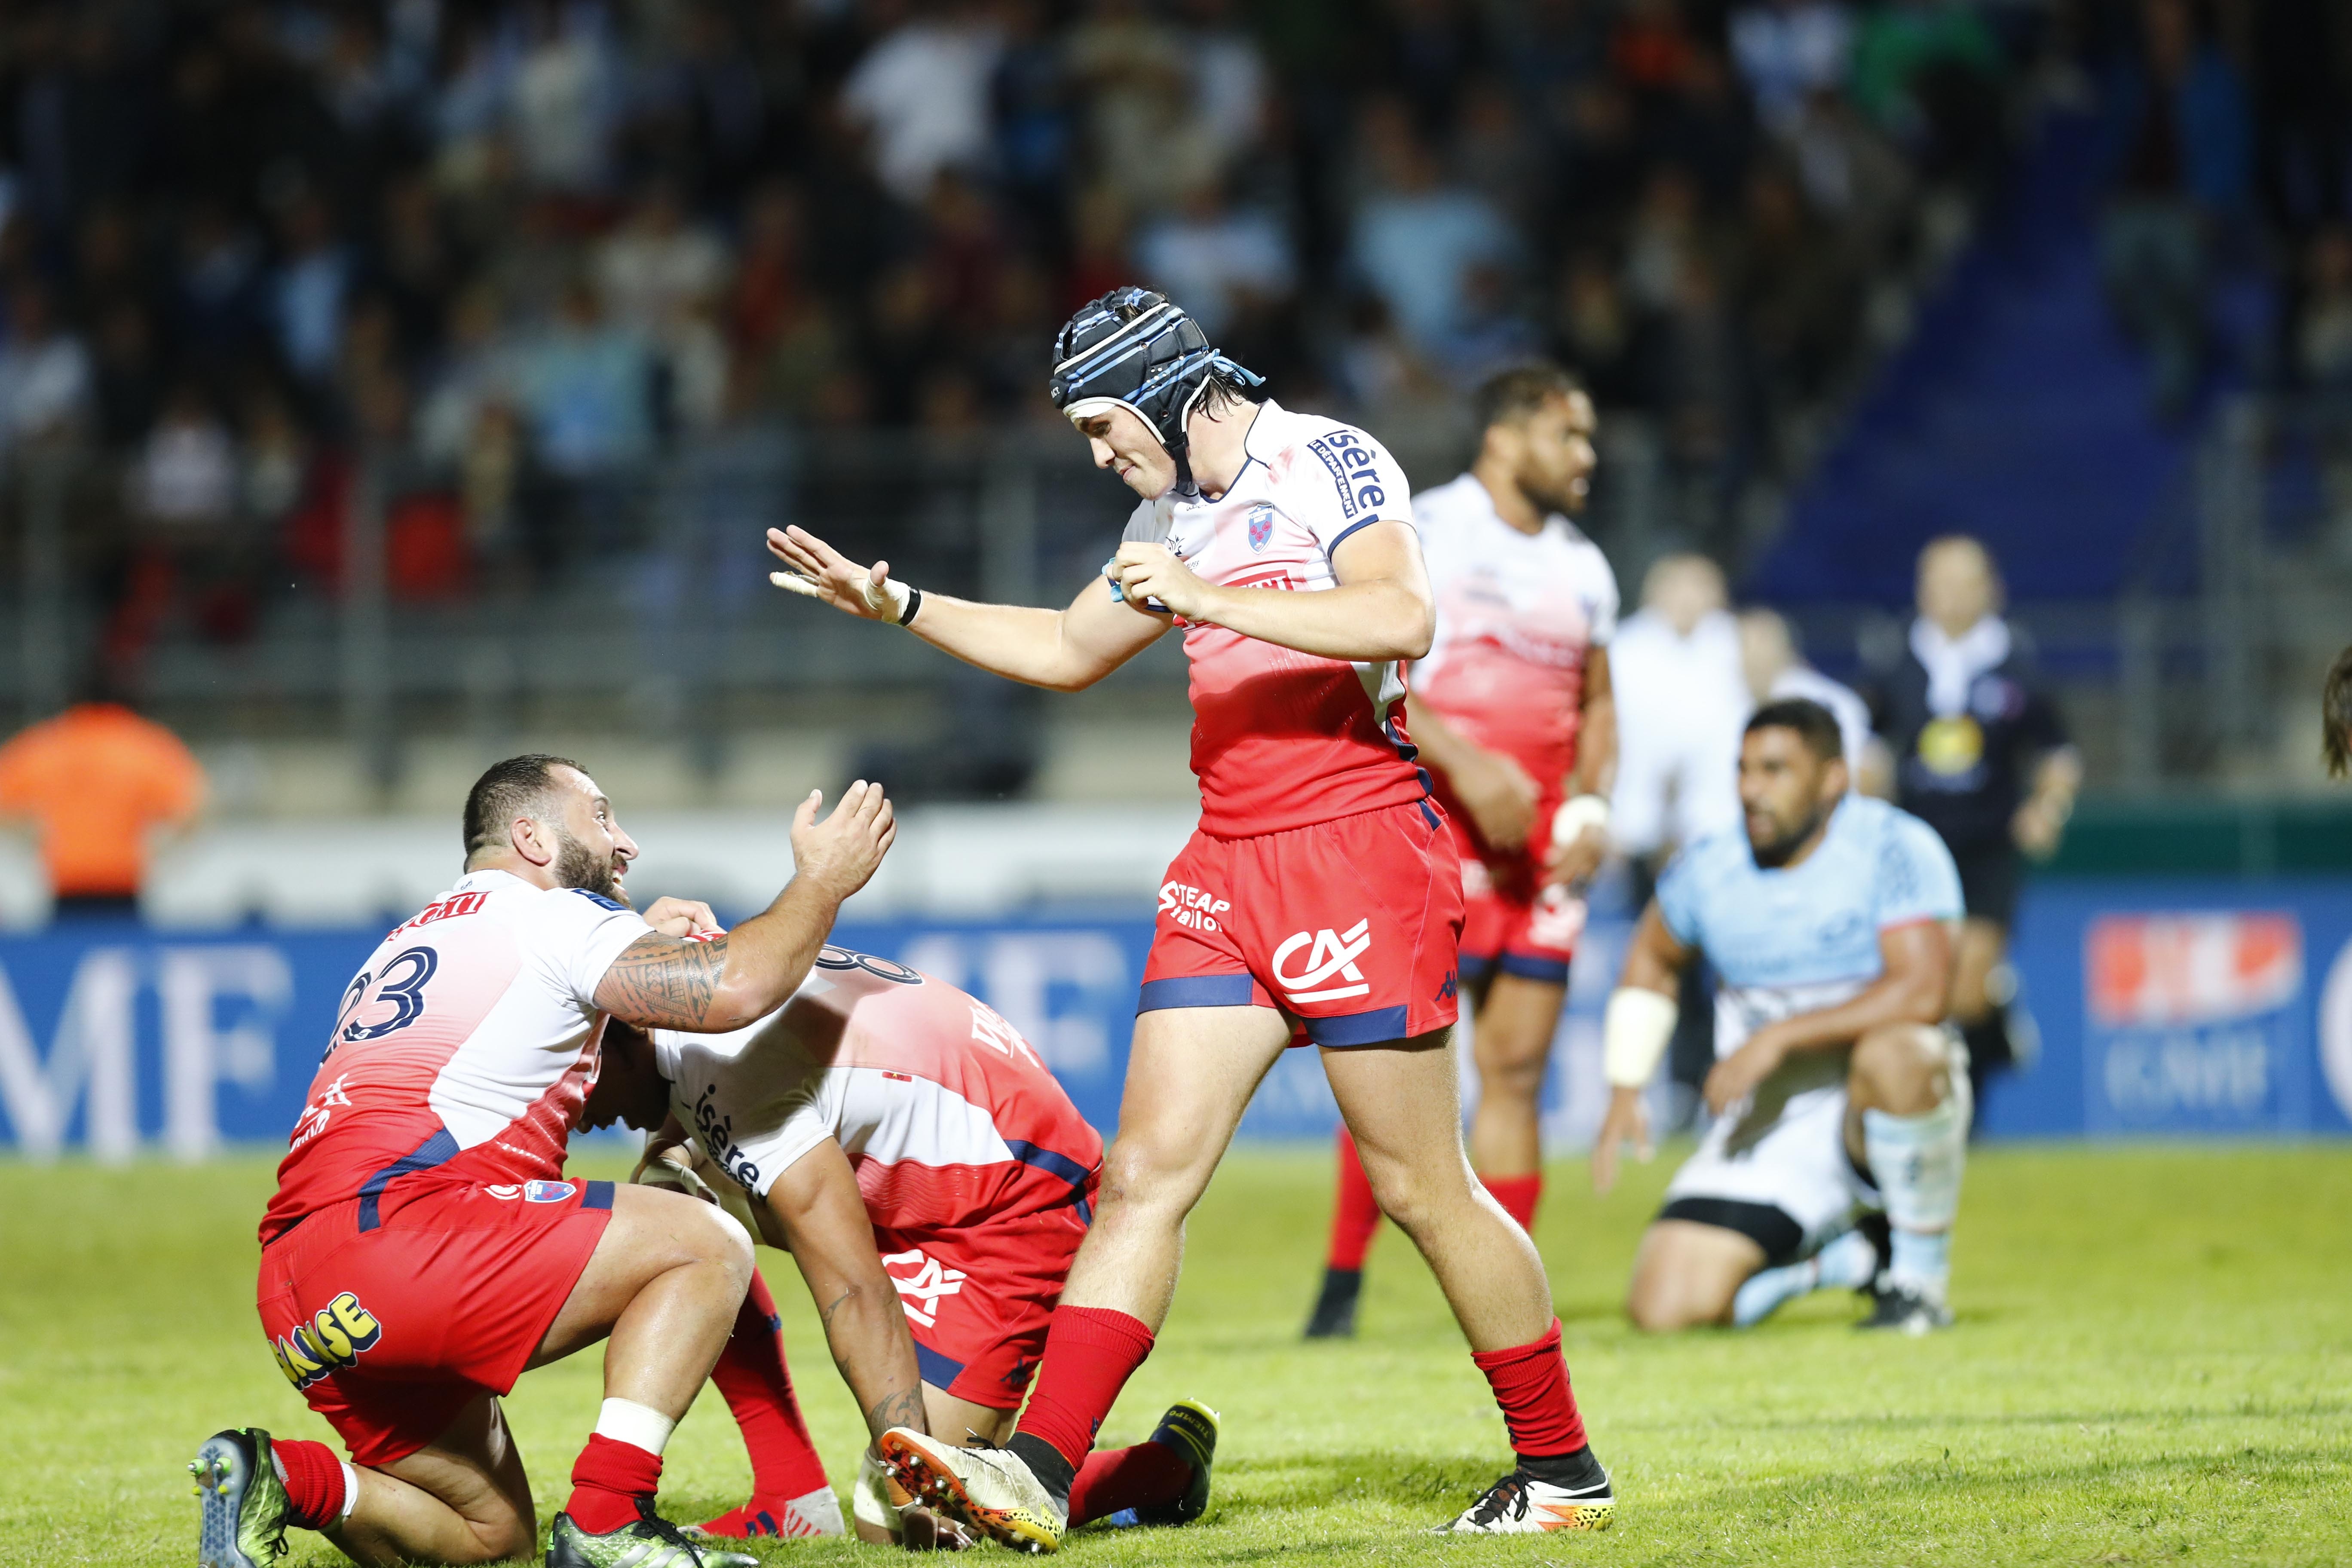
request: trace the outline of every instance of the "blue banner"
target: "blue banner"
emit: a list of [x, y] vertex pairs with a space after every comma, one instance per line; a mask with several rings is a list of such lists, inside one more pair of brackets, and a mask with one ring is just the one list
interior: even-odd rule
[[[2352, 887], [2322, 883], [2122, 880], [2042, 882], [2028, 892], [2014, 943], [2022, 999], [2039, 1026], [2039, 1058], [1993, 1084], [1979, 1114], [1991, 1136], [2287, 1136], [2352, 1133]], [[74, 1147], [110, 1159], [151, 1149], [197, 1159], [226, 1142], [281, 1143], [297, 1118], [347, 982], [380, 937], [378, 931], [163, 934], [128, 921], [80, 921], [0, 941], [0, 1145], [40, 1158]], [[1107, 1132], [1116, 1125], [1136, 996], [1153, 926], [1148, 912], [1087, 912], [981, 922], [906, 921], [845, 923], [837, 942], [913, 965], [971, 991], [1020, 1027], [1063, 1081], [1081, 1112]], [[1628, 936], [1624, 921], [1595, 918], [1584, 937], [1547, 1096], [1546, 1141], [1573, 1147], [1597, 1126], [1601, 1107], [1599, 1015]], [[1267, 1078], [1244, 1122], [1244, 1137], [1326, 1137], [1335, 1113], [1314, 1051], [1291, 1051]]]

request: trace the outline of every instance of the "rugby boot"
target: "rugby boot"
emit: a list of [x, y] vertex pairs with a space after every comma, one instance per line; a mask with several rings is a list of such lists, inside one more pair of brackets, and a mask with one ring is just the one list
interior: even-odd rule
[[545, 1568], [761, 1568], [758, 1557], [695, 1542], [677, 1526], [654, 1513], [651, 1499], [638, 1499], [639, 1517], [617, 1531], [593, 1535], [576, 1525], [567, 1512], [558, 1512], [551, 1522]]
[[1498, 1534], [1607, 1530], [1613, 1520], [1613, 1496], [1606, 1475], [1586, 1486], [1571, 1489], [1545, 1482], [1520, 1469], [1500, 1479], [1449, 1524], [1436, 1528], [1432, 1533], [1488, 1533]]
[[268, 1568], [289, 1549], [285, 1540], [289, 1497], [271, 1461], [271, 1436], [264, 1428], [226, 1429], [204, 1441], [189, 1468], [201, 1505], [198, 1568]]
[[1360, 1269], [1326, 1268], [1320, 1290], [1304, 1337], [1310, 1340], [1354, 1338], [1362, 1277]]
[[1171, 1449], [1183, 1458], [1192, 1469], [1192, 1481], [1181, 1497], [1167, 1503], [1136, 1507], [1133, 1510], [1138, 1524], [1154, 1526], [1180, 1526], [1194, 1522], [1205, 1513], [1210, 1496], [1212, 1466], [1220, 1429], [1219, 1413], [1198, 1401], [1185, 1400], [1170, 1406], [1150, 1438]]
[[759, 1536], [805, 1538], [845, 1536], [848, 1531], [837, 1500], [829, 1488], [819, 1488], [803, 1496], [790, 1499], [755, 1496], [745, 1504], [686, 1531], [690, 1539], [713, 1538], [741, 1539]]
[[1916, 1286], [1895, 1280], [1882, 1274], [1872, 1288], [1873, 1311], [1855, 1327], [1866, 1331], [1895, 1331], [1916, 1338], [1950, 1326], [1953, 1321], [1949, 1309], [1940, 1298]]
[[906, 1427], [888, 1429], [877, 1444], [887, 1475], [916, 1500], [955, 1521], [1016, 1550], [1045, 1553], [1057, 1551], [1067, 1527], [1066, 1511], [1017, 1455], [1010, 1450], [960, 1447]]

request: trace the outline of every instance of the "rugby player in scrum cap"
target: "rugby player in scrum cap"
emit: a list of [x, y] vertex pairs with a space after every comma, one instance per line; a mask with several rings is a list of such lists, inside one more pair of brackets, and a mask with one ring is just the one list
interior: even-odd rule
[[730, 1338], [753, 1267], [750, 1237], [720, 1212], [672, 1192], [562, 1179], [567, 1141], [595, 1077], [606, 1023], [723, 1032], [764, 1017], [795, 993], [815, 962], [841, 903], [867, 881], [894, 840], [894, 816], [879, 787], [857, 782], [824, 820], [813, 793], [793, 818], [793, 878], [766, 911], [721, 934], [706, 906], [664, 898], [641, 915], [628, 905], [624, 879], [638, 850], [592, 778], [574, 762], [535, 753], [493, 765], [470, 791], [464, 815], [465, 875], [388, 935], [349, 984], [262, 1223], [257, 1310], [280, 1369], [345, 1442], [348, 1464], [324, 1444], [232, 1428], [205, 1440], [191, 1466], [203, 1503], [198, 1561], [206, 1568], [266, 1568], [284, 1550], [288, 1525], [320, 1531], [361, 1564], [480, 1563], [531, 1555], [538, 1547], [532, 1491], [498, 1402], [521, 1373], [604, 1341], [604, 1402], [546, 1541], [549, 1568], [719, 1568], [755, 1560], [697, 1547], [653, 1510], [664, 1446]]
[[[1588, 394], [1559, 367], [1533, 363], [1499, 372], [1477, 394], [1482, 442], [1470, 470], [1412, 501], [1438, 611], [1433, 650], [1412, 668], [1414, 741], [1433, 771], [1455, 838], [1466, 903], [1459, 982], [1474, 1002], [1479, 1093], [1469, 1132], [1469, 1155], [1483, 1183], [1515, 1220], [1531, 1231], [1542, 1185], [1539, 1101], [1586, 910], [1580, 890], [1603, 857], [1617, 740], [1607, 649], [1618, 616], [1618, 586], [1605, 557], [1568, 519], [1583, 506], [1594, 464], [1595, 412]], [[1350, 1139], [1342, 1130], [1330, 1251], [1307, 1338], [1352, 1335], [1363, 1260], [1381, 1217]]]
[[[614, 1028], [584, 1120], [593, 1128], [616, 1120], [656, 1133], [637, 1178], [710, 1194], [769, 1243], [789, 1250], [821, 1309], [827, 1344], [875, 1438], [897, 1426], [992, 1447], [1010, 1434], [1096, 1198], [1103, 1145], [1035, 1052], [1008, 1021], [963, 991], [891, 961], [828, 946], [796, 996], [770, 1018], [724, 1036]], [[772, 1298], [757, 1275], [715, 1373], [752, 1458], [754, 1497], [701, 1529], [714, 1536], [842, 1534], [845, 1528], [791, 1386]], [[1169, 1409], [1150, 1442], [1089, 1456], [1071, 1491], [1070, 1522], [1186, 1523], [1206, 1510], [1218, 1419], [1206, 1406], [1186, 1401]], [[866, 1540], [933, 1543], [938, 1522], [891, 1496], [873, 1449], [866, 1449], [854, 1500], [858, 1533]]]
[[1177, 626], [1190, 663], [1201, 826], [1164, 877], [1116, 1138], [1107, 1154], [1097, 1210], [1054, 1314], [1034, 1392], [1004, 1450], [963, 1449], [911, 1429], [884, 1433], [879, 1450], [909, 1490], [1002, 1541], [1055, 1550], [1067, 1526], [1070, 1489], [1119, 1390], [1150, 1352], [1175, 1288], [1184, 1226], [1260, 1079], [1297, 1034], [1315, 1043], [1378, 1200], [1428, 1259], [1504, 1412], [1517, 1462], [1448, 1527], [1475, 1533], [1599, 1528], [1614, 1511], [1608, 1478], [1589, 1447], [1570, 1389], [1547, 1279], [1531, 1241], [1475, 1180], [1464, 1151], [1451, 1046], [1462, 879], [1453, 838], [1405, 730], [1402, 665], [1429, 652], [1435, 612], [1402, 470], [1365, 432], [1253, 397], [1260, 378], [1217, 353], [1179, 305], [1129, 287], [1082, 307], [1058, 334], [1049, 392], [1105, 468], [1141, 497], [1106, 568], [1062, 610], [970, 603], [897, 581], [883, 561], [862, 565], [799, 527], [770, 533], [778, 585], [893, 626], [994, 674], [1055, 689], [1090, 687]]

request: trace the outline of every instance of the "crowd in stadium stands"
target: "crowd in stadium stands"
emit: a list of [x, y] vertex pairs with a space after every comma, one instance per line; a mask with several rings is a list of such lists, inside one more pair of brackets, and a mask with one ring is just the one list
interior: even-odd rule
[[[1044, 416], [1044, 344], [1073, 303], [1139, 277], [1170, 289], [1281, 395], [1388, 426], [1443, 409], [1496, 363], [1546, 351], [1581, 369], [1607, 407], [1653, 415], [1670, 465], [1719, 489], [1780, 460], [1788, 414], [1833, 393], [1868, 329], [1873, 285], [1916, 254], [1927, 192], [1982, 193], [2009, 155], [2019, 83], [2053, 51], [2086, 47], [2042, 7], [1916, 0], [80, 0], [11, 6], [0, 23], [0, 448], [77, 442], [122, 456], [119, 549], [105, 552], [117, 647], [133, 648], [174, 605], [219, 639], [245, 635], [260, 582], [334, 583], [358, 452], [398, 453], [415, 475], [392, 518], [395, 587], [422, 595], [460, 588], [471, 561], [514, 550], [519, 519], [590, 504], [671, 444], [751, 419], [954, 435]], [[2342, 366], [2346, 242], [2336, 229], [2314, 241], [2304, 363]], [[2184, 66], [2150, 42], [2151, 122], [2211, 112], [2210, 51]], [[2158, 332], [2197, 242], [2150, 216], [2136, 243]], [[2337, 132], [2307, 92], [2261, 136], [2317, 149]], [[2125, 177], [2205, 188], [2151, 130]], [[2075, 0], [2081, 37], [2139, 31], [2136, 5]]]

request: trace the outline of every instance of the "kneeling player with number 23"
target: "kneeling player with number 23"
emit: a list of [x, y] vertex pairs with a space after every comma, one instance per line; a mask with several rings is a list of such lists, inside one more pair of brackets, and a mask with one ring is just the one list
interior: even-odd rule
[[[1097, 1195], [1103, 1145], [1029, 1045], [1005, 1019], [966, 993], [890, 961], [827, 946], [800, 992], [768, 1018], [726, 1035], [612, 1030], [584, 1121], [657, 1130], [636, 1178], [719, 1201], [769, 1244], [790, 1250], [820, 1308], [830, 1349], [876, 1437], [897, 1426], [993, 1447], [1010, 1433]], [[836, 1535], [845, 1528], [789, 1384], [773, 1299], [758, 1275], [713, 1375], [741, 1428], [754, 1468], [752, 1500], [701, 1527], [709, 1535]], [[1189, 1401], [1170, 1407], [1150, 1441], [1089, 1456], [1072, 1489], [1072, 1523], [1183, 1524], [1205, 1510], [1218, 1417]], [[853, 1502], [858, 1535], [917, 1546], [962, 1544], [957, 1527], [908, 1503], [867, 1449]]]

